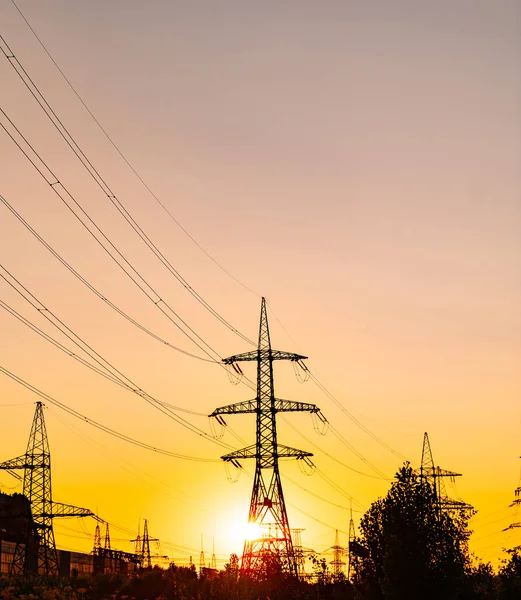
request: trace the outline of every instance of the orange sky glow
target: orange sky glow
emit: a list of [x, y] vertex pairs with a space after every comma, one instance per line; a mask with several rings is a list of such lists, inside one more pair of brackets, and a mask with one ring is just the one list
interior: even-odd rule
[[[0, 5], [0, 34], [118, 199], [193, 289], [237, 330], [256, 340], [261, 296], [266, 296], [273, 348], [309, 355], [309, 366], [345, 410], [310, 381], [301, 384], [289, 363], [275, 364], [275, 387], [278, 397], [317, 404], [336, 430], [319, 435], [309, 414], [288, 414], [279, 419], [279, 442], [313, 452], [317, 472], [307, 477], [295, 462], [283, 462], [281, 469], [291, 527], [302, 528], [302, 545], [322, 552], [334, 544], [335, 528], [346, 546], [351, 501], [356, 524], [372, 501], [384, 494], [404, 458], [419, 465], [424, 430], [429, 432], [436, 464], [464, 475], [446, 490], [476, 507], [470, 550], [497, 565], [505, 549], [521, 543], [521, 529], [501, 530], [521, 519], [509, 506], [519, 482], [521, 441], [521, 5], [517, 0], [361, 1], [213, 2], [209, 0], [82, 2], [17, 0], [17, 4], [77, 92], [145, 182], [197, 244], [164, 212], [97, 126], [10, 1]], [[219, 567], [235, 552], [241, 554], [251, 492], [253, 463], [232, 486], [222, 463], [223, 447], [175, 422], [136, 395], [90, 371], [24, 325], [0, 305], [0, 365], [75, 410], [130, 437], [203, 462], [165, 456], [117, 440], [47, 403], [46, 420], [51, 445], [54, 499], [89, 508], [113, 524], [113, 546], [128, 550], [144, 518], [164, 553], [179, 564], [198, 563], [202, 535], [207, 562], [214, 542]], [[180, 349], [208, 359], [159, 309], [168, 305], [222, 358], [253, 348], [210, 314], [143, 244], [64, 142], [13, 69], [13, 60], [0, 56], [0, 195], [87, 281], [144, 327]], [[175, 413], [209, 435], [213, 431], [206, 416], [217, 407], [254, 397], [247, 385], [231, 385], [226, 372], [217, 365], [188, 356], [145, 334], [95, 296], [34, 238], [4, 203], [0, 203], [0, 262], [40, 303], [138, 386], [157, 399], [191, 412]], [[24, 454], [37, 396], [0, 372], [0, 461]], [[68, 191], [160, 296], [156, 305], [118, 267], [55, 193]], [[4, 279], [0, 279], [0, 300], [71, 350], [74, 345]], [[95, 521], [71, 519], [54, 523], [58, 547], [86, 551], [92, 548]], [[253, 415], [229, 416], [222, 441], [235, 449], [255, 442]], [[15, 124], [61, 184], [50, 187], [9, 136]], [[0, 471], [0, 490], [9, 493], [22, 490], [8, 474]], [[245, 374], [255, 379], [254, 365], [244, 365]]]

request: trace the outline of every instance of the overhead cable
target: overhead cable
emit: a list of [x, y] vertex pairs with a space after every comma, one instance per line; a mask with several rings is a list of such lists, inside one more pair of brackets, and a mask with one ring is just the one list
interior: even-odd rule
[[39, 300], [8, 270], [0, 263], [0, 268], [5, 274], [0, 273], [0, 277], [50, 323], [93, 360], [102, 369], [120, 382], [123, 387], [137, 395], [162, 413], [193, 433], [214, 443], [226, 449], [230, 449], [229, 445], [217, 440], [182, 417], [160, 404], [157, 399], [150, 395], [131, 380], [100, 354], [61, 320]]
[[259, 297], [261, 296], [236, 277], [223, 266], [197, 241], [175, 217], [145, 181], [99, 121], [93, 113], [77, 90], [66, 75], [48, 49], [29, 22], [14, 0], [10, 0], [36, 39], [67, 84], [87, 112], [104, 135], [122, 159], [141, 183], [144, 187], [181, 231], [221, 270], [232, 279], [248, 291]]
[[141, 448], [145, 449], [174, 458], [200, 462], [219, 462], [219, 459], [210, 459], [179, 454], [153, 446], [116, 431], [82, 414], [50, 396], [0, 365], [0, 372], [6, 375], [13, 380], [51, 404], [73, 416], [106, 433], [121, 440]]
[[0, 112], [8, 123], [8, 127], [0, 121], [0, 125], [30, 163], [79, 222], [113, 261], [141, 291], [170, 321], [184, 335], [211, 359], [220, 361], [220, 355], [166, 302], [112, 242], [49, 167], [31, 144], [1, 107]]
[[116, 195], [89, 159], [53, 109], [36, 84], [6, 42], [4, 37], [0, 35], [0, 48], [15, 71], [56, 129], [95, 182], [127, 223], [154, 255], [189, 293], [207, 310], [218, 320], [229, 329], [251, 345], [256, 344], [233, 326], [204, 299], [187, 281], [172, 264], [140, 226], [128, 211], [123, 203]]

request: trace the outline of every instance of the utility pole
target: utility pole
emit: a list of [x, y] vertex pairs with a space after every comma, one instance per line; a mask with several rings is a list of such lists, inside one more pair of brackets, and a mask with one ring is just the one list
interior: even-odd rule
[[209, 417], [216, 417], [227, 414], [256, 414], [256, 444], [222, 456], [222, 460], [236, 464], [238, 460], [254, 458], [256, 465], [248, 518], [248, 522], [263, 526], [266, 533], [257, 539], [245, 541], [241, 564], [241, 571], [246, 574], [260, 570], [267, 555], [276, 555], [281, 561], [283, 570], [298, 578], [298, 572], [279, 470], [279, 458], [292, 458], [312, 464], [309, 458], [311, 453], [279, 444], [277, 440], [276, 415], [280, 412], [290, 412], [294, 411], [320, 414], [317, 405], [277, 399], [274, 394], [273, 362], [279, 360], [287, 360], [295, 362], [307, 370], [302, 362], [306, 357], [295, 353], [273, 350], [271, 345], [265, 298], [262, 298], [258, 344], [257, 350], [228, 357], [223, 360], [224, 364], [238, 367], [237, 363], [245, 361], [257, 362], [257, 393], [254, 399], [218, 408]]
[[444, 483], [444, 478], [449, 478], [453, 483], [456, 477], [462, 476], [462, 474], [442, 469], [434, 464], [428, 433], [425, 431], [424, 436], [422, 452], [422, 458], [420, 470], [420, 477], [429, 483], [434, 491], [438, 518], [441, 518], [442, 511], [466, 510], [473, 510], [472, 506], [461, 501], [449, 498]]
[[56, 502], [52, 498], [51, 475], [51, 460], [42, 402], [37, 402], [35, 413], [25, 454], [0, 464], [0, 469], [5, 470], [18, 479], [23, 479], [15, 470], [24, 469], [23, 494], [30, 502], [33, 524], [26, 527], [25, 544], [17, 543], [10, 569], [10, 575], [23, 575], [42, 574], [48, 576], [56, 576], [60, 573], [52, 520], [57, 517], [79, 517], [96, 516], [90, 510]]

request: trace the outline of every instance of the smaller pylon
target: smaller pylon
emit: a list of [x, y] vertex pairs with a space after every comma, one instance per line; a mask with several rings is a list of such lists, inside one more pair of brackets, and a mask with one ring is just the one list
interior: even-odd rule
[[292, 528], [291, 531], [292, 535], [294, 552], [296, 565], [297, 569], [297, 575], [299, 578], [303, 575], [305, 562], [304, 557], [304, 552], [302, 544], [301, 532], [305, 530], [301, 528]]
[[[514, 508], [514, 516], [517, 516], [519, 508], [521, 505], [521, 485], [514, 490], [514, 499], [509, 506], [510, 508]], [[512, 529], [521, 528], [521, 522], [514, 522], [504, 529], [503, 528], [503, 532]], [[512, 549], [520, 548], [517, 546]]]
[[438, 517], [440, 517], [442, 511], [472, 510], [474, 508], [467, 503], [449, 498], [444, 485], [444, 479], [449, 478], [453, 483], [456, 477], [460, 477], [462, 474], [442, 469], [434, 464], [428, 433], [425, 431], [422, 450], [422, 458], [420, 470], [420, 477], [431, 485], [434, 492]]
[[350, 582], [351, 572], [352, 570], [353, 546], [356, 536], [355, 523], [354, 525], [352, 506], [352, 502], [350, 502], [350, 518], [349, 525], [348, 548], [348, 565], [347, 578]]
[[[152, 565], [151, 560], [150, 543], [151, 539], [148, 532], [148, 523], [146, 518], [144, 521], [144, 526], [142, 543], [142, 547], [143, 567], [146, 568], [150, 568]], [[157, 541], [157, 538], [152, 538], [152, 541]]]
[[101, 549], [101, 533], [99, 523], [97, 523], [96, 526], [95, 530], [94, 539], [93, 552], [96, 553]]
[[214, 539], [213, 537], [212, 544], [212, 553], [211, 564], [211, 568], [215, 570], [217, 569], [217, 564], [215, 552], [215, 546]]
[[111, 542], [110, 540], [109, 525], [107, 521], [106, 525], [106, 529], [104, 543], [104, 549], [106, 550], [110, 550], [111, 548]]
[[340, 546], [339, 537], [339, 533], [336, 529], [335, 538], [335, 545], [331, 548], [333, 551], [333, 560], [329, 562], [333, 568], [333, 572], [334, 580], [338, 581], [342, 578], [343, 572], [343, 567], [347, 564], [342, 559], [345, 554], [345, 548]]
[[203, 544], [203, 536], [201, 533], [201, 548], [199, 566], [199, 571], [201, 575], [205, 567], [205, 560]]

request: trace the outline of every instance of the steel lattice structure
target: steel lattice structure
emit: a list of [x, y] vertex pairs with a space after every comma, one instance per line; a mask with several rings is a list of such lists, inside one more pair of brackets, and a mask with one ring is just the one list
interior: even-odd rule
[[299, 362], [307, 358], [301, 355], [272, 349], [265, 301], [262, 297], [258, 345], [257, 350], [235, 355], [223, 360], [224, 364], [231, 365], [245, 361], [257, 362], [257, 394], [255, 399], [237, 403], [216, 409], [209, 417], [215, 417], [226, 414], [240, 414], [251, 413], [256, 414], [256, 443], [240, 450], [232, 452], [221, 457], [224, 461], [230, 462], [248, 458], [255, 458], [256, 465], [248, 518], [248, 522], [263, 526], [263, 536], [257, 539], [245, 540], [240, 571], [247, 574], [260, 570], [267, 556], [275, 554], [279, 559], [285, 571], [298, 578], [298, 567], [291, 535], [279, 469], [279, 458], [292, 458], [309, 462], [310, 453], [279, 444], [277, 438], [276, 415], [280, 412], [302, 412], [319, 413], [319, 408], [313, 404], [277, 399], [274, 394], [273, 362], [279, 360]]
[[78, 517], [95, 516], [90, 510], [52, 501], [51, 461], [42, 403], [37, 401], [26, 453], [23, 455], [0, 464], [0, 469], [8, 471], [17, 478], [22, 479], [15, 470], [24, 469], [23, 494], [30, 502], [33, 523], [26, 524], [25, 543], [17, 543], [10, 570], [10, 575], [22, 575], [39, 574], [56, 576], [60, 573], [52, 520], [56, 517]]
[[449, 478], [452, 482], [457, 477], [461, 477], [461, 473], [457, 473], [435, 466], [428, 434], [429, 433], [425, 432], [423, 441], [421, 466], [419, 472], [421, 478], [429, 482], [435, 494], [438, 517], [442, 511], [469, 510], [473, 510], [472, 506], [462, 501], [451, 499], [447, 494], [444, 483], [444, 478]]

